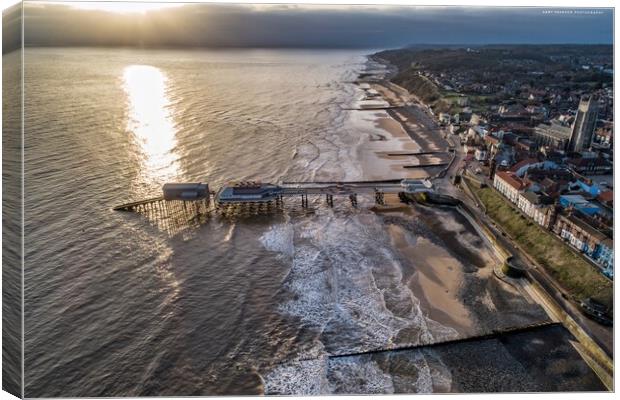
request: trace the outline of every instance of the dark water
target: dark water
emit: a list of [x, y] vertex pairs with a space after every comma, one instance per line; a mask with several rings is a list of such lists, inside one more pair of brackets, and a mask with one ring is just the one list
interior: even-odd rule
[[21, 277], [22, 265], [21, 230], [22, 214], [21, 210], [22, 198], [22, 176], [21, 105], [22, 99], [20, 87], [21, 83], [21, 51], [15, 51], [3, 57], [2, 81], [3, 85], [2, 142], [2, 183], [3, 187], [2, 210], [2, 312], [3, 320], [2, 337], [3, 341], [2, 356], [3, 373], [2, 389], [21, 397], [22, 377], [22, 281]]
[[[291, 180], [360, 179], [366, 174], [356, 155], [368, 137], [357, 113], [344, 110], [360, 93], [350, 81], [369, 66], [362, 53], [338, 51], [148, 51], [97, 49], [28, 49], [25, 53], [25, 191], [25, 302], [26, 396], [130, 396], [340, 392], [360, 393], [401, 391], [394, 379], [418, 379], [404, 391], [424, 392], [462, 390], [452, 380], [448, 361], [418, 353], [409, 363], [408, 375], [397, 377], [377, 363], [348, 359], [339, 376], [325, 356], [407, 343], [428, 343], [486, 331], [510, 322], [536, 322], [547, 318], [538, 305], [487, 277], [492, 253], [472, 230], [452, 212], [437, 211], [434, 218], [411, 225], [403, 215], [398, 222], [362, 209], [354, 210], [342, 205], [331, 211], [316, 202], [317, 213], [305, 217], [293, 213], [236, 220], [215, 219], [171, 235], [137, 215], [111, 212], [111, 207], [125, 201], [158, 195], [162, 183], [172, 180], [208, 182], [216, 187], [229, 179]], [[479, 291], [465, 302], [474, 325], [466, 331], [436, 319], [407, 281], [419, 263], [434, 253], [408, 257], [395, 248], [389, 227], [400, 224], [411, 247], [421, 242], [438, 254]], [[442, 231], [432, 225], [435, 220], [444, 220]], [[432, 357], [437, 368], [427, 368]], [[450, 247], [470, 249], [453, 252]]]

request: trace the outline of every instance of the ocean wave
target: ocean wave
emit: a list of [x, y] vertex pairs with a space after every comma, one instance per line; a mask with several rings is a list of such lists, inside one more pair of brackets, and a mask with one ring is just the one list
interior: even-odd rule
[[377, 363], [367, 357], [352, 357], [350, 358], [341, 358], [329, 360], [328, 367], [328, 374], [330, 385], [330, 393], [355, 394], [394, 394], [394, 383], [391, 375], [381, 369]]
[[302, 361], [296, 361], [283, 365], [279, 365], [266, 376], [264, 378], [264, 390], [266, 395], [319, 395], [329, 393], [329, 385], [326, 374], [327, 366], [327, 359], [323, 357], [315, 359]]
[[416, 349], [395, 354], [371, 355], [361, 355], [333, 358], [326, 357], [292, 362], [275, 366], [263, 379], [265, 395], [319, 395], [342, 394], [378, 394], [417, 393], [421, 394], [438, 393], [450, 393], [452, 384], [452, 374], [433, 349]]
[[294, 253], [293, 236], [293, 226], [289, 223], [281, 223], [283, 224], [272, 225], [260, 238], [261, 243], [267, 250], [278, 253], [287, 257], [292, 258]]
[[[298, 219], [285, 226], [278, 226], [270, 229], [262, 235], [261, 241], [267, 249], [278, 252], [291, 260], [290, 271], [282, 287], [291, 295], [278, 308], [283, 314], [296, 317], [306, 326], [320, 333], [321, 342], [319, 346], [324, 347], [326, 355], [342, 354], [391, 348], [403, 340], [398, 336], [407, 331], [409, 345], [424, 344], [456, 337], [457, 332], [425, 316], [420, 306], [420, 302], [403, 282], [402, 266], [391, 247], [390, 239], [379, 217], [370, 212], [359, 211], [355, 213], [336, 211], [320, 207], [314, 216]], [[281, 374], [288, 374], [297, 368], [300, 376], [310, 373], [298, 361], [293, 366], [277, 367], [266, 379], [269, 387], [271, 378], [278, 382], [283, 381]], [[375, 393], [372, 388], [377, 387], [385, 388], [385, 381], [380, 385], [359, 388], [359, 393]], [[432, 391], [424, 380], [420, 380], [418, 392]], [[287, 394], [305, 394], [308, 390], [291, 388]], [[340, 374], [355, 374], [352, 370], [347, 372], [345, 367], [336, 365], [341, 370]], [[315, 383], [321, 380], [319, 376], [303, 377]], [[324, 369], [312, 368], [318, 374], [325, 374]], [[371, 366], [365, 366], [361, 369], [369, 373]], [[382, 391], [376, 393], [391, 393]]]

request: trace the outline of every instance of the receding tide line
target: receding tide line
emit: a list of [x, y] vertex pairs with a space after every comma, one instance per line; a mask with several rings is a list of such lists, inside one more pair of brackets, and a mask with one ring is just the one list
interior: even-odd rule
[[[374, 349], [356, 352], [338, 353], [328, 353], [326, 358], [341, 358], [384, 353], [393, 352], [407, 351], [446, 345], [494, 339], [508, 335], [535, 331], [540, 329], [558, 326], [563, 326], [562, 323], [554, 321], [545, 321], [527, 325], [493, 330], [488, 333], [461, 338], [438, 341], [431, 343], [408, 344], [386, 348]], [[279, 364], [286, 364], [292, 362], [299, 362], [315, 360], [319, 357], [309, 357], [307, 358], [293, 359], [280, 362]]]

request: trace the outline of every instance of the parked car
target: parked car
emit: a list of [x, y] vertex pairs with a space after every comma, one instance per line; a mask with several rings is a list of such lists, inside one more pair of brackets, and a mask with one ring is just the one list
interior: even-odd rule
[[599, 302], [591, 298], [588, 298], [581, 302], [580, 305], [582, 311], [585, 315], [601, 324], [610, 326], [613, 325], [613, 320], [609, 317], [608, 312], [609, 311], [607, 307]]

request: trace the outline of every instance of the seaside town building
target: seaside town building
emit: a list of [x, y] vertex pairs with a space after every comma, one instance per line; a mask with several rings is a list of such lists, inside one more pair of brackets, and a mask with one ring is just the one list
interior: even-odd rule
[[519, 193], [517, 205], [524, 213], [526, 215], [531, 218], [537, 223], [545, 228], [549, 228], [553, 215], [554, 208], [555, 206], [551, 204], [544, 204], [544, 195], [530, 191], [526, 191]]
[[495, 173], [493, 184], [496, 189], [513, 203], [517, 203], [519, 196], [519, 192], [526, 187], [522, 179], [515, 175], [514, 173], [505, 171], [499, 171]]
[[580, 101], [572, 129], [570, 141], [568, 146], [568, 150], [578, 152], [590, 147], [597, 119], [598, 111], [598, 104], [596, 100], [593, 96], [584, 96]]
[[599, 198], [603, 192], [602, 200], [614, 201], [612, 191], [603, 191], [596, 185], [576, 179], [569, 170], [553, 167], [553, 162], [533, 160], [525, 160], [513, 166], [509, 171], [498, 171], [494, 174], [493, 187], [511, 202], [525, 215], [541, 226], [554, 232], [569, 245], [583, 254], [592, 262], [600, 267], [602, 273], [609, 277], [613, 277], [613, 241], [611, 237], [613, 221], [613, 212], [605, 208]]
[[554, 149], [578, 152], [588, 149], [592, 143], [597, 120], [598, 110], [597, 103], [592, 96], [584, 96], [580, 101], [572, 126], [568, 124], [569, 119], [564, 116], [552, 120], [547, 123], [541, 123], [535, 127], [533, 136], [536, 143], [540, 146], [546, 146]]
[[576, 172], [583, 175], [600, 175], [611, 174], [613, 171], [613, 164], [608, 160], [596, 153], [583, 153], [578, 157], [565, 160], [565, 164]]
[[441, 125], [447, 125], [450, 123], [451, 119], [451, 118], [450, 114], [441, 112], [439, 115], [439, 121]]
[[[581, 60], [576, 64], [570, 61], [570, 68], [559, 71], [546, 69], [548, 64], [542, 63], [534, 67], [520, 60], [509, 59], [508, 66], [521, 68], [525, 72], [499, 77], [497, 73], [479, 72], [472, 69], [460, 69], [432, 71], [432, 67], [417, 64], [417, 72], [451, 93], [443, 99], [435, 111], [439, 121], [452, 134], [459, 137], [466, 155], [465, 167], [479, 176], [482, 171], [492, 182], [492, 186], [515, 206], [525, 216], [564, 239], [568, 245], [581, 252], [592, 262], [597, 264], [606, 276], [613, 276], [613, 241], [611, 237], [613, 221], [613, 187], [602, 184], [613, 170], [613, 83], [597, 74], [595, 85], [576, 85], [574, 79], [585, 64], [591, 70], [603, 71], [611, 66], [610, 60]], [[562, 55], [557, 60], [565, 60]]]
[[551, 120], [550, 123], [544, 123], [537, 126], [534, 131], [534, 139], [539, 146], [545, 146], [554, 149], [564, 150], [569, 145], [571, 134], [571, 127], [558, 120]]
[[601, 241], [593, 253], [593, 257], [597, 262], [600, 265], [604, 268], [603, 273], [612, 279], [614, 275], [614, 254], [613, 241], [611, 238], [607, 238]]
[[554, 232], [563, 239], [571, 246], [585, 255], [602, 268], [602, 272], [609, 277], [613, 277], [613, 240], [593, 226], [576, 212], [570, 210], [565, 214], [558, 215], [557, 220], [553, 228]]
[[600, 202], [608, 207], [613, 208], [613, 191], [611, 190], [605, 190], [607, 191], [602, 191], [598, 194], [597, 199]]
[[476, 148], [474, 152], [474, 156], [475, 160], [480, 161], [487, 161], [488, 159], [488, 153], [485, 147], [481, 146], [481, 147]]
[[586, 199], [581, 195], [560, 195], [559, 198], [559, 204], [564, 208], [572, 208], [584, 214], [593, 215], [599, 212], [601, 210], [596, 205]]
[[595, 133], [593, 139], [593, 145], [597, 145], [603, 148], [609, 148], [612, 143], [612, 129], [599, 128]]

